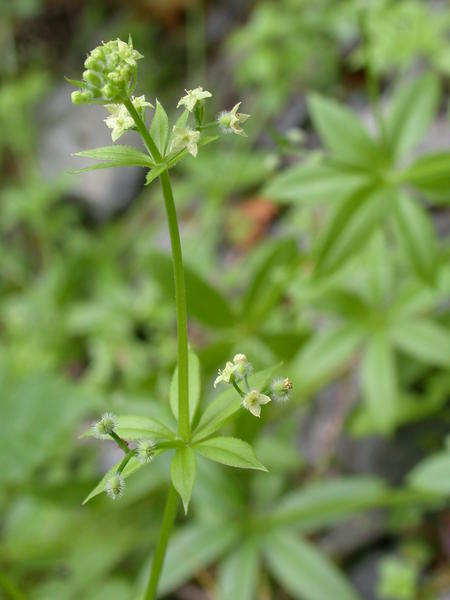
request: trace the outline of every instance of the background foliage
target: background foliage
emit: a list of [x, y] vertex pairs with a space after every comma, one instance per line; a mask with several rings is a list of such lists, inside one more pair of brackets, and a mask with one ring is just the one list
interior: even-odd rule
[[[170, 426], [170, 386], [175, 360], [173, 286], [164, 216], [158, 186], [143, 187], [139, 174], [125, 168], [116, 180], [107, 170], [87, 175], [69, 175], [78, 166], [69, 155], [81, 147], [100, 146], [104, 114], [74, 115], [63, 76], [76, 72], [85, 52], [101, 39], [132, 35], [136, 46], [146, 57], [139, 90], [174, 107], [182, 89], [200, 84], [213, 91], [218, 107], [244, 100], [249, 140], [208, 146], [198, 159], [183, 162], [174, 185], [183, 230], [191, 342], [202, 366], [196, 377], [204, 407], [212, 401], [215, 370], [236, 352], [245, 352], [259, 370], [281, 363], [294, 384], [291, 400], [258, 422], [245, 413], [229, 429], [230, 434], [250, 440], [270, 473], [236, 473], [202, 461], [188, 519], [181, 515], [163, 574], [162, 592], [174, 598], [255, 599], [444, 599], [450, 590], [450, 539], [448, 501], [450, 490], [449, 404], [450, 376], [448, 203], [450, 198], [448, 95], [450, 12], [444, 2], [291, 0], [228, 3], [136, 0], [124, 6], [114, 1], [0, 0], [1, 87], [0, 92], [0, 273], [0, 393], [0, 597], [39, 600], [138, 598], [161, 518], [167, 471], [158, 461], [129, 477], [126, 495], [117, 504], [100, 495], [83, 508], [81, 502], [119, 457], [112, 446], [77, 437], [102, 410], [157, 417]], [[91, 128], [94, 144], [83, 143]]]

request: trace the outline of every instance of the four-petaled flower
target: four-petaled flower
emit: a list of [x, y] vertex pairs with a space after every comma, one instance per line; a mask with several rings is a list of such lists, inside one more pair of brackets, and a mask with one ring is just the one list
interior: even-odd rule
[[177, 104], [177, 108], [184, 105], [189, 112], [193, 111], [197, 103], [202, 100], [213, 96], [209, 91], [205, 90], [200, 86], [192, 90], [186, 90], [186, 95], [181, 98]]
[[232, 363], [234, 362], [228, 361], [224, 369], [223, 370], [219, 369], [218, 371], [218, 375], [214, 382], [214, 388], [217, 387], [218, 383], [222, 382], [227, 383], [231, 383], [231, 379], [234, 375], [236, 365]]
[[241, 102], [240, 102], [235, 105], [231, 111], [224, 111], [219, 114], [218, 118], [218, 122], [221, 129], [224, 133], [234, 133], [242, 136], [247, 137], [247, 135], [241, 126], [241, 123], [245, 123], [251, 115], [237, 112], [240, 106]]
[[188, 127], [183, 127], [173, 126], [173, 138], [171, 144], [171, 151], [178, 150], [186, 148], [189, 153], [196, 158], [198, 151], [198, 147], [197, 145], [200, 139], [200, 131], [193, 130]]
[[244, 397], [242, 403], [243, 407], [257, 417], [260, 417], [261, 411], [261, 406], [267, 404], [272, 401], [270, 397], [262, 393], [257, 390], [250, 390]]
[[[134, 128], [135, 124], [134, 120], [126, 108], [123, 104], [108, 104], [104, 107], [110, 112], [110, 116], [105, 119], [105, 123], [108, 128], [112, 129], [111, 135], [113, 141], [116, 141], [126, 130]], [[144, 95], [137, 97], [132, 97], [132, 102], [140, 117], [144, 119], [146, 106], [147, 107], [155, 108], [151, 103], [146, 101]]]

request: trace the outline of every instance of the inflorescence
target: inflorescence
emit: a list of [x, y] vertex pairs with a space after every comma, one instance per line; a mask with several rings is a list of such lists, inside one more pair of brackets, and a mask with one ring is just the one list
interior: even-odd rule
[[[245, 354], [236, 354], [232, 361], [228, 361], [223, 369], [218, 369], [218, 375], [214, 382], [214, 388], [220, 383], [224, 383], [232, 385], [242, 398], [242, 407], [247, 410], [256, 417], [260, 417], [261, 413], [261, 407], [267, 404], [273, 400], [278, 403], [286, 402], [289, 398], [292, 387], [291, 381], [287, 378], [278, 378], [272, 381], [269, 389], [266, 394], [259, 390], [250, 388], [248, 381], [248, 376], [253, 372], [253, 368]], [[240, 384], [242, 381], [245, 387], [245, 391], [241, 389]]]

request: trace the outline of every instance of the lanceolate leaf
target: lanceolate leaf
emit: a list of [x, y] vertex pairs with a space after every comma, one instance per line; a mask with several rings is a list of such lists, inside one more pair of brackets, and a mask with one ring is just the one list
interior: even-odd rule
[[394, 324], [390, 331], [390, 336], [393, 342], [398, 348], [422, 362], [437, 366], [450, 367], [450, 333], [448, 329], [434, 321], [423, 318], [415, 318], [414, 320], [408, 321], [399, 321]]
[[185, 512], [186, 514], [192, 493], [193, 488], [195, 481], [197, 469], [197, 461], [195, 451], [190, 447], [186, 446], [181, 448], [177, 449], [171, 463], [170, 471], [172, 483], [179, 494], [182, 500]]
[[380, 150], [376, 144], [369, 136], [359, 119], [353, 115], [349, 109], [332, 100], [319, 95], [314, 95], [309, 98], [309, 108], [313, 122], [324, 144], [330, 151], [334, 157], [353, 165], [366, 167], [369, 171], [373, 169], [380, 156]]
[[[170, 440], [176, 437], [175, 433], [158, 420], [152, 417], [129, 415], [121, 415], [117, 417], [118, 426], [114, 429], [118, 435], [124, 439], [129, 440], [151, 439], [162, 440]], [[91, 426], [81, 437], [95, 437], [95, 431]]]
[[166, 594], [194, 576], [197, 572], [215, 561], [230, 547], [237, 541], [239, 533], [236, 527], [228, 521], [217, 523], [208, 522], [200, 524], [194, 523], [183, 528], [176, 532], [171, 538], [164, 564], [159, 590], [161, 594]]
[[150, 133], [155, 143], [162, 155], [164, 155], [169, 131], [169, 124], [168, 117], [165, 110], [159, 101], [156, 99], [156, 107], [150, 127]]
[[370, 340], [363, 359], [362, 370], [362, 385], [369, 412], [379, 432], [388, 433], [395, 427], [398, 414], [398, 389], [395, 357], [387, 335], [383, 332], [375, 332]]
[[434, 198], [435, 196], [450, 201], [450, 151], [435, 153], [424, 156], [418, 159], [403, 172], [400, 176], [402, 180], [422, 191], [429, 194]]
[[270, 515], [269, 520], [274, 522], [277, 526], [288, 525], [303, 531], [316, 531], [350, 517], [359, 511], [383, 505], [387, 492], [387, 488], [381, 480], [371, 477], [359, 477], [355, 476], [316, 482], [289, 493], [281, 500], [278, 506]]
[[[192, 423], [200, 398], [201, 385], [200, 372], [200, 363], [196, 354], [191, 350], [189, 350], [188, 364], [189, 366], [189, 410], [190, 420]], [[170, 405], [175, 418], [178, 419], [178, 367], [176, 367], [171, 381], [170, 390]]]
[[436, 77], [430, 73], [408, 84], [399, 86], [394, 94], [386, 122], [387, 130], [393, 157], [397, 159], [403, 157], [421, 141], [431, 123], [437, 108], [439, 100], [439, 83]]
[[[112, 145], [83, 151], [76, 153], [75, 156], [86, 158], [90, 158], [102, 161], [105, 161], [108, 166], [121, 166], [125, 167], [130, 166], [153, 167], [154, 164], [148, 155], [132, 147], [117, 145]], [[85, 170], [95, 168], [107, 168], [99, 165], [94, 165], [91, 167], [86, 167]]]
[[450, 495], [450, 451], [447, 450], [428, 457], [421, 462], [409, 473], [408, 478], [409, 484], [416, 489], [425, 491], [434, 492], [441, 494]]
[[369, 181], [368, 175], [344, 171], [337, 168], [318, 163], [320, 164], [306, 164], [296, 165], [285, 170], [270, 181], [264, 191], [264, 196], [280, 202], [290, 202], [301, 205], [306, 204], [311, 204], [323, 201], [335, 202], [353, 193], [358, 189], [367, 185]]
[[257, 459], [251, 446], [247, 443], [239, 439], [231, 437], [215, 437], [196, 443], [195, 447], [198, 452], [210, 460], [224, 464], [232, 467], [253, 469], [267, 471], [263, 464]]
[[163, 164], [162, 165], [158, 165], [153, 168], [147, 173], [146, 178], [146, 184], [144, 185], [148, 185], [151, 183], [163, 173], [168, 168], [167, 165]]
[[433, 283], [435, 276], [435, 272], [438, 265], [438, 246], [432, 223], [426, 212], [418, 203], [407, 196], [399, 194], [395, 203], [394, 218], [396, 234], [404, 251], [406, 259], [410, 262], [418, 277], [429, 283]]
[[255, 542], [250, 539], [238, 545], [234, 552], [224, 559], [220, 568], [219, 581], [219, 596], [218, 600], [257, 600], [257, 592], [259, 568], [259, 549]]
[[316, 271], [320, 275], [332, 272], [343, 264], [345, 260], [353, 256], [367, 241], [386, 216], [392, 205], [392, 198], [390, 192], [386, 190], [374, 190], [371, 186], [360, 190], [339, 205], [332, 217], [319, 246], [317, 257]]
[[[230, 388], [213, 401], [206, 409], [202, 415], [198, 424], [193, 434], [193, 441], [197, 442], [211, 435], [219, 429], [233, 417], [233, 415], [241, 409], [242, 400], [234, 389]], [[262, 391], [268, 383], [279, 365], [259, 372], [249, 377], [249, 384], [251, 388], [255, 388]]]
[[300, 600], [358, 600], [359, 596], [335, 565], [312, 544], [301, 538], [291, 533], [283, 531], [276, 531], [267, 536], [264, 545], [264, 553], [266, 557], [269, 569], [274, 576], [293, 598]]
[[295, 375], [295, 386], [304, 389], [312, 389], [330, 380], [348, 364], [363, 339], [363, 332], [352, 324], [341, 324], [333, 327], [317, 334], [303, 347], [293, 365], [292, 371]]

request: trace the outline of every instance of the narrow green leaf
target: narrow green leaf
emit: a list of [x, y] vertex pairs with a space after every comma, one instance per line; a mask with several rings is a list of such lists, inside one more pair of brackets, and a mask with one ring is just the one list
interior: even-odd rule
[[[117, 417], [117, 426], [115, 430], [118, 435], [124, 439], [129, 440], [151, 439], [162, 440], [173, 440], [177, 436], [168, 427], [156, 419], [152, 417], [129, 415], [121, 415]], [[80, 436], [80, 438], [89, 437], [97, 437], [94, 428], [90, 427], [87, 431]]]
[[309, 204], [325, 201], [338, 201], [354, 193], [359, 189], [367, 186], [370, 178], [366, 175], [342, 170], [320, 163], [318, 164], [305, 164], [295, 165], [285, 170], [278, 175], [272, 178], [264, 190], [264, 196], [280, 202], [292, 202], [300, 205]]
[[148, 155], [132, 147], [117, 145], [113, 145], [111, 146], [101, 147], [78, 152], [74, 155], [79, 157], [88, 158], [114, 163], [114, 166], [133, 166], [152, 167], [155, 165]]
[[187, 515], [187, 512], [193, 489], [196, 477], [197, 467], [197, 461], [195, 451], [190, 447], [186, 446], [181, 448], [177, 449], [171, 463], [170, 472], [172, 482], [182, 500], [185, 512]]
[[314, 532], [353, 516], [357, 512], [383, 505], [387, 490], [383, 482], [373, 477], [355, 476], [315, 482], [287, 494], [269, 516], [269, 521], [273, 520], [278, 526], [290, 525], [303, 531]]
[[315, 127], [323, 143], [335, 157], [347, 163], [365, 167], [372, 171], [380, 156], [380, 150], [376, 143], [371, 139], [361, 122], [349, 109], [330, 99], [313, 93], [308, 102], [310, 113]]
[[[198, 357], [192, 350], [189, 350], [188, 362], [189, 366], [189, 409], [190, 421], [192, 422], [196, 412], [200, 398], [201, 387], [200, 364]], [[176, 367], [172, 377], [170, 388], [170, 405], [175, 418], [178, 419], [178, 367]]]
[[289, 238], [278, 240], [273, 244], [268, 246], [265, 254], [255, 273], [244, 297], [241, 312], [241, 319], [245, 322], [261, 322], [266, 315], [284, 292], [286, 279], [292, 271], [292, 266], [298, 262], [299, 252], [296, 240]]
[[215, 437], [195, 443], [195, 447], [198, 452], [210, 460], [224, 464], [232, 467], [253, 469], [267, 471], [263, 464], [257, 459], [251, 446], [247, 443], [239, 439], [231, 437]]
[[158, 165], [153, 168], [149, 171], [148, 172], [146, 176], [146, 181], [145, 185], [149, 185], [151, 183], [163, 173], [168, 168], [167, 165], [163, 164], [164, 165]]
[[332, 272], [341, 266], [349, 258], [353, 256], [361, 247], [365, 245], [390, 210], [392, 203], [391, 193], [383, 189], [375, 190], [369, 186], [359, 190], [339, 205], [332, 216], [318, 247], [316, 269], [319, 275]]
[[292, 367], [291, 372], [298, 374], [294, 377], [296, 387], [304, 389], [312, 389], [329, 381], [345, 368], [350, 362], [363, 338], [363, 332], [351, 324], [338, 325], [314, 335], [308, 343], [304, 345]]
[[394, 224], [396, 235], [404, 252], [405, 258], [411, 265], [418, 277], [428, 283], [433, 283], [435, 279], [436, 271], [438, 264], [438, 244], [432, 223], [426, 211], [420, 206], [418, 202], [400, 193], [395, 203], [395, 209], [393, 212]]
[[434, 321], [423, 318], [416, 318], [411, 321], [399, 321], [394, 324], [390, 331], [390, 336], [393, 342], [398, 348], [422, 362], [437, 366], [446, 367], [450, 367], [450, 333], [448, 329]]
[[219, 600], [256, 600], [259, 575], [259, 550], [257, 545], [251, 540], [246, 540], [244, 543], [240, 544], [238, 548], [224, 559], [221, 564], [219, 576]]
[[397, 159], [402, 158], [422, 140], [432, 121], [438, 106], [440, 93], [438, 80], [436, 76], [429, 73], [408, 84], [402, 84], [395, 90], [388, 115], [385, 121], [393, 157]]
[[389, 433], [395, 427], [398, 415], [398, 391], [397, 376], [394, 352], [386, 335], [381, 332], [376, 332], [370, 340], [363, 359], [362, 368], [362, 386], [368, 409], [374, 423], [380, 432]]
[[171, 538], [164, 564], [159, 589], [160, 593], [164, 595], [179, 587], [184, 582], [194, 577], [196, 573], [203, 569], [221, 557], [238, 539], [239, 531], [233, 524], [228, 521], [217, 523], [193, 523], [178, 530]]
[[293, 598], [300, 600], [357, 600], [359, 596], [336, 566], [312, 544], [290, 533], [282, 531], [276, 531], [265, 538], [264, 553], [268, 563], [268, 567], [274, 576]]
[[440, 199], [450, 201], [450, 151], [444, 151], [442, 152], [429, 154], [419, 158], [402, 173], [400, 175], [401, 181], [408, 183], [420, 190], [431, 195], [432, 199], [436, 196]]
[[158, 100], [156, 100], [156, 108], [153, 117], [150, 129], [150, 133], [156, 145], [163, 156], [165, 155], [166, 144], [168, 139], [169, 125], [168, 117], [164, 108]]
[[422, 461], [409, 473], [407, 478], [410, 486], [418, 490], [433, 492], [448, 495], [450, 494], [450, 452], [447, 450], [433, 455], [426, 458]]
[[[206, 409], [202, 415], [198, 424], [193, 434], [193, 442], [197, 442], [213, 434], [232, 418], [241, 408], [241, 398], [233, 388], [230, 388], [213, 401]], [[250, 387], [263, 391], [279, 365], [277, 365], [254, 374], [248, 378]]]

